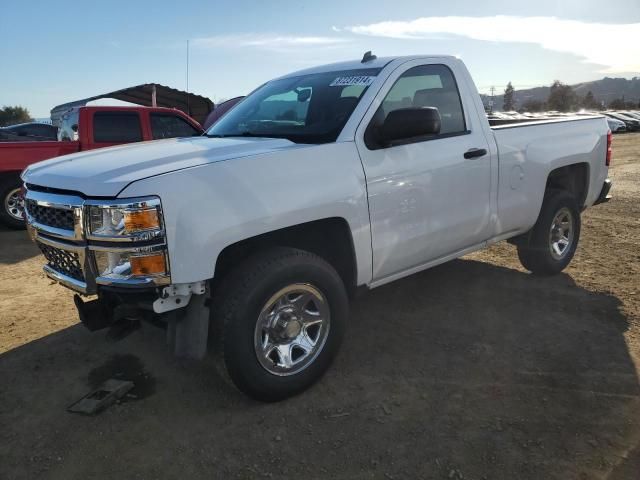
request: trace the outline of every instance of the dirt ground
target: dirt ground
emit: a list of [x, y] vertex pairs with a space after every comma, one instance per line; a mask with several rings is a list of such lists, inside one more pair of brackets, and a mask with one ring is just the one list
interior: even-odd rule
[[[320, 383], [300, 396], [278, 404], [261, 404], [247, 399], [220, 378], [209, 362], [191, 363], [174, 359], [167, 350], [162, 330], [147, 326], [118, 342], [107, 342], [104, 331], [91, 334], [78, 324], [70, 293], [48, 281], [40, 271], [43, 260], [23, 232], [0, 231], [0, 479], [302, 478], [389, 479], [640, 479], [640, 134], [626, 134], [614, 138], [614, 201], [586, 211], [580, 247], [567, 273], [551, 278], [534, 278], [520, 267], [513, 246], [503, 244], [372, 291], [354, 302], [348, 335], [336, 362]], [[115, 376], [135, 380], [134, 396], [92, 418], [65, 412], [67, 407], [104, 379]]]

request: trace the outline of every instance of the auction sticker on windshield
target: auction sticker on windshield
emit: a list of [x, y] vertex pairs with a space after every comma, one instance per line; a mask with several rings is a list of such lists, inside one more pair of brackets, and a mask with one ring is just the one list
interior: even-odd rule
[[343, 77], [339, 77], [335, 78], [329, 86], [333, 87], [336, 86], [368, 86], [372, 84], [376, 77], [374, 76], [347, 76]]

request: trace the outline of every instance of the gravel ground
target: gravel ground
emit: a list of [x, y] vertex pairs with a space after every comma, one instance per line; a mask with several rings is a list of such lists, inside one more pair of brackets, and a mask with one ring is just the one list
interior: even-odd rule
[[[625, 134], [614, 138], [614, 200], [585, 212], [581, 243], [573, 263], [564, 274], [550, 278], [533, 278], [518, 265], [514, 247], [504, 243], [370, 292], [353, 303], [350, 328], [338, 359], [322, 381], [303, 395], [277, 404], [261, 404], [247, 399], [220, 378], [209, 362], [186, 362], [172, 358], [165, 347], [163, 331], [147, 326], [118, 342], [108, 342], [103, 331], [91, 334], [78, 324], [70, 293], [52, 284], [40, 272], [42, 260], [24, 232], [0, 231], [0, 479], [149, 478], [188, 478], [577, 479], [640, 479], [640, 237], [640, 134]], [[92, 418], [67, 413], [65, 408], [102, 381], [113, 376], [135, 380], [133, 396]]]

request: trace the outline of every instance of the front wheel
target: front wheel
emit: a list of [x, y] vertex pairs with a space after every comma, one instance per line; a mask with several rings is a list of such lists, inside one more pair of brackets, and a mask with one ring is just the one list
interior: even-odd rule
[[530, 233], [529, 241], [518, 244], [518, 256], [523, 266], [534, 274], [550, 275], [559, 273], [569, 264], [575, 253], [579, 239], [581, 227], [580, 213], [574, 197], [567, 192], [558, 190], [548, 192], [545, 196], [538, 219]]
[[278, 401], [301, 392], [318, 380], [330, 365], [342, 340], [348, 315], [348, 300], [343, 282], [333, 267], [321, 258], [308, 252], [290, 248], [277, 248], [248, 258], [238, 269], [223, 280], [222, 286], [214, 299], [213, 322], [223, 361], [230, 378], [239, 389], [253, 398], [263, 401]]
[[15, 179], [11, 179], [0, 182], [0, 198], [2, 202], [0, 205], [0, 223], [10, 228], [17, 229], [21, 229], [25, 228], [22, 194], [20, 181]]

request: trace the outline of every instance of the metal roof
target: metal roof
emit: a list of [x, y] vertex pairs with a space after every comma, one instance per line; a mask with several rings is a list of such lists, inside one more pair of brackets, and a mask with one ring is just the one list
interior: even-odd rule
[[148, 83], [114, 91], [107, 93], [70, 102], [56, 106], [51, 111], [51, 120], [56, 126], [62, 114], [71, 108], [85, 105], [91, 101], [106, 98], [110, 98], [132, 103], [137, 105], [176, 108], [188, 114], [201, 124], [205, 121], [208, 115], [214, 108], [214, 104], [209, 98], [179, 90], [156, 83]]

